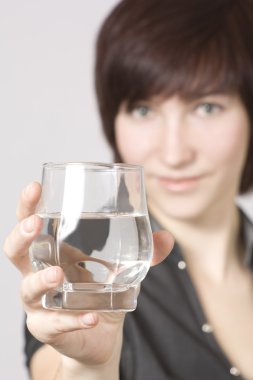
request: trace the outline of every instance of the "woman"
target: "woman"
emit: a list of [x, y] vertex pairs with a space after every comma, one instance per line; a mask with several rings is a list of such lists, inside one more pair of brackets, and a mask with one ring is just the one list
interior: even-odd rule
[[[148, 380], [183, 379], [188, 380], [253, 379], [253, 288], [252, 275], [253, 225], [235, 204], [235, 197], [252, 189], [253, 180], [253, 164], [251, 159], [253, 150], [253, 48], [251, 40], [253, 33], [253, 1], [217, 0], [211, 3], [200, 0], [122, 0], [105, 21], [98, 36], [96, 70], [96, 84], [98, 100], [105, 134], [115, 154], [115, 160], [144, 165], [149, 209], [153, 230], [165, 229], [171, 232], [176, 242], [172, 252], [161, 264], [151, 269], [143, 282], [136, 312], [127, 314], [125, 320], [123, 314], [70, 313], [42, 310], [40, 303], [41, 294], [60, 284], [63, 278], [61, 268], [55, 267], [31, 274], [26, 251], [41, 227], [40, 220], [32, 215], [40, 194], [40, 186], [34, 183], [23, 193], [18, 211], [21, 222], [6, 239], [5, 252], [23, 273], [22, 297], [27, 315], [27, 357], [33, 379], [115, 379]], [[161, 261], [170, 250], [171, 240], [163, 233], [155, 235], [156, 247], [155, 263]], [[47, 345], [43, 346], [34, 337]]]

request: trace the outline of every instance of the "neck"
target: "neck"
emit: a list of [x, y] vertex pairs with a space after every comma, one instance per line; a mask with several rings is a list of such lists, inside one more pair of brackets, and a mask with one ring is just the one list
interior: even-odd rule
[[217, 210], [213, 207], [209, 212], [196, 218], [187, 220], [171, 218], [163, 215], [157, 215], [156, 211], [151, 209], [152, 214], [162, 226], [170, 231], [181, 248], [184, 257], [190, 270], [199, 272], [217, 281], [224, 279], [230, 273], [231, 269], [240, 266], [240, 260], [238, 252], [242, 252], [240, 240], [240, 214], [235, 204], [230, 207], [217, 208]]

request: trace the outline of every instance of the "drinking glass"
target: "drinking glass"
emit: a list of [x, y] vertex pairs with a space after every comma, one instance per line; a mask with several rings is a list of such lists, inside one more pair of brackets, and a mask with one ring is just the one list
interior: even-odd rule
[[42, 298], [42, 303], [45, 308], [56, 309], [112, 311], [130, 311], [136, 308], [140, 283], [144, 278], [149, 270], [153, 249], [152, 236], [147, 208], [144, 184], [143, 168], [137, 165], [94, 163], [47, 163], [43, 165], [42, 188], [42, 194], [36, 212], [43, 221], [43, 227], [40, 234], [33, 242], [30, 248], [30, 257], [34, 270], [41, 270], [51, 266], [60, 266], [64, 272], [64, 281], [61, 286], [46, 293]]

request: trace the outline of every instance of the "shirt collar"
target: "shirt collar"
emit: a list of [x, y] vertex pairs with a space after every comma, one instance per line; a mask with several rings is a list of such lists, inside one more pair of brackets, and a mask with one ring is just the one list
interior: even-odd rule
[[253, 222], [245, 212], [241, 210], [242, 229], [243, 239], [245, 244], [245, 248], [246, 252], [245, 253], [245, 257], [244, 261], [246, 265], [251, 267], [252, 269], [253, 267]]

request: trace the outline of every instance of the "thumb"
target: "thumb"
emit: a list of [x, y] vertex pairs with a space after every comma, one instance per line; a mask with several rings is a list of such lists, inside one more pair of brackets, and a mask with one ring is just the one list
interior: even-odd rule
[[152, 259], [151, 266], [157, 265], [161, 262], [168, 256], [172, 249], [174, 244], [174, 239], [171, 234], [167, 231], [159, 231], [153, 233], [154, 251], [153, 257]]

